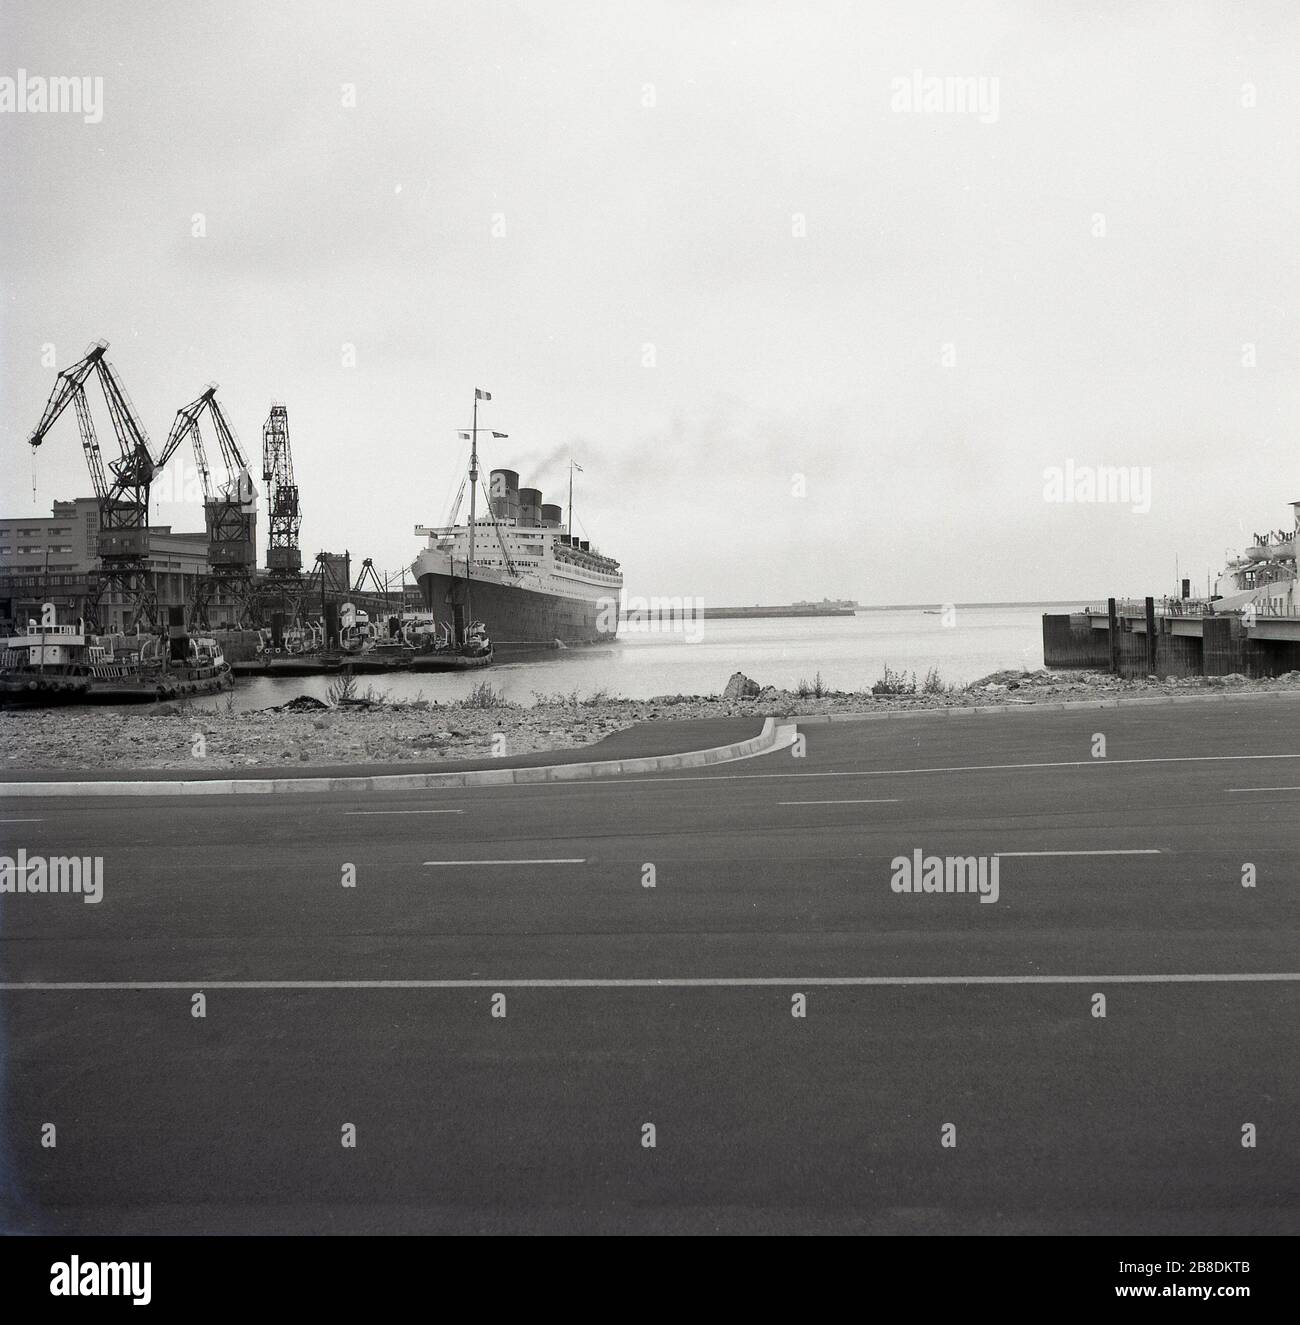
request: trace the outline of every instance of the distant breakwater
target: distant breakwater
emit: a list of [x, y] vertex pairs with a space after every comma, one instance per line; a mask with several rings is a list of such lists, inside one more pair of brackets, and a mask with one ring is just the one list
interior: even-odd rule
[[650, 620], [669, 621], [686, 619], [691, 617], [709, 619], [789, 618], [802, 617], [853, 617], [857, 611], [854, 607], [785, 605], [738, 607], [686, 607], [668, 600], [663, 605], [642, 609], [631, 609], [621, 614], [621, 620], [632, 624]]

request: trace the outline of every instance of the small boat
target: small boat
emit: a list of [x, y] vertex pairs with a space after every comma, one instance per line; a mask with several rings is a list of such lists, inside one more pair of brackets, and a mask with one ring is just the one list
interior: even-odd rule
[[82, 625], [38, 625], [31, 621], [23, 634], [7, 637], [0, 659], [0, 703], [8, 706], [33, 705], [143, 703], [213, 694], [233, 687], [233, 673], [216, 641], [209, 637], [183, 637], [170, 642], [184, 651], [176, 658], [160, 648], [159, 636], [144, 637], [139, 652], [116, 655], [105, 645], [94, 643]]
[[253, 658], [233, 665], [239, 674], [272, 676], [301, 676], [339, 673], [346, 669], [357, 675], [384, 674], [396, 671], [430, 672], [451, 671], [487, 666], [493, 661], [494, 649], [483, 622], [475, 621], [468, 627], [463, 645], [455, 647], [453, 627], [439, 626], [431, 614], [402, 618], [393, 634], [381, 636], [365, 621], [343, 628], [338, 646], [323, 645], [323, 631], [316, 629], [286, 634], [279, 650], [272, 645], [268, 631], [264, 633], [263, 646]]
[[256, 660], [260, 673], [269, 676], [306, 676], [341, 670], [344, 663], [343, 655], [337, 650], [311, 650], [300, 652], [262, 653]]
[[408, 669], [416, 651], [408, 647], [401, 650], [324, 648], [295, 652], [265, 650], [246, 662], [235, 665], [240, 673], [275, 677], [331, 674], [347, 670], [357, 674], [374, 674]]
[[452, 632], [426, 634], [427, 646], [413, 651], [409, 666], [411, 671], [422, 672], [454, 671], [487, 666], [493, 662], [494, 650], [484, 623], [475, 620], [468, 629], [464, 644], [456, 648], [452, 643]]
[[417, 655], [412, 661], [409, 669], [413, 672], [431, 672], [454, 671], [489, 666], [493, 660], [492, 654], [472, 655], [451, 651], [437, 651]]
[[342, 666], [347, 667], [357, 674], [370, 674], [409, 669], [416, 652], [410, 645], [384, 642], [361, 649], [341, 651]]
[[377, 634], [362, 612], [341, 630], [337, 645], [326, 645], [324, 628], [318, 624], [287, 630], [276, 647], [270, 631], [264, 629], [261, 649], [251, 658], [233, 665], [238, 673], [272, 676], [301, 676], [336, 673], [346, 668], [357, 674], [374, 674], [406, 669], [416, 652], [415, 646], [402, 637], [385, 637]]

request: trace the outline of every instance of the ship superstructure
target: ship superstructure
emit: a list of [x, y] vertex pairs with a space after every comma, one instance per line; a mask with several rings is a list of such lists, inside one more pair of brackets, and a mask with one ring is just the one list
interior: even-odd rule
[[1241, 555], [1230, 560], [1215, 582], [1213, 595], [1214, 611], [1220, 612], [1250, 609], [1269, 615], [1294, 615], [1300, 612], [1300, 597], [1297, 593], [1297, 548], [1300, 544], [1300, 500], [1291, 503], [1294, 515], [1294, 527], [1255, 534], [1253, 543]]

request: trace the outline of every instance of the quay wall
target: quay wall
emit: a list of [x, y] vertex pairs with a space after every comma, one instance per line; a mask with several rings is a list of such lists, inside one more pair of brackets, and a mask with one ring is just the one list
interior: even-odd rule
[[1237, 674], [1256, 679], [1275, 677], [1300, 668], [1300, 640], [1272, 640], [1252, 638], [1237, 616], [1200, 617], [1201, 636], [1172, 634], [1170, 618], [1156, 617], [1153, 655], [1145, 630], [1133, 628], [1142, 623], [1130, 617], [1119, 618], [1114, 643], [1115, 665], [1112, 669], [1110, 631], [1093, 629], [1086, 615], [1045, 614], [1042, 620], [1044, 661], [1047, 668], [1113, 670], [1124, 678], [1222, 676]]
[[1107, 633], [1103, 631], [1093, 631], [1086, 615], [1062, 615], [1044, 614], [1043, 619], [1043, 637], [1045, 662], [1048, 667], [1084, 669], [1109, 668], [1110, 662]]

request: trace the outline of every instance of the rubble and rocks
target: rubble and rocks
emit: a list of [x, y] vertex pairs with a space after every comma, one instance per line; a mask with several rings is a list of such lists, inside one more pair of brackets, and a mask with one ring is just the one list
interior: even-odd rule
[[737, 671], [729, 679], [723, 691], [721, 698], [725, 700], [732, 700], [754, 698], [760, 694], [761, 688], [758, 683], [747, 677], [743, 672]]
[[1021, 705], [1161, 695], [1219, 694], [1274, 690], [1300, 692], [1300, 670], [1259, 682], [1239, 676], [1127, 680], [1101, 672], [1039, 670], [994, 672], [965, 687], [895, 695], [872, 695], [864, 679], [864, 690], [812, 696], [759, 684], [743, 675], [721, 695], [660, 695], [648, 700], [551, 698], [528, 707], [414, 703], [330, 706], [305, 696], [256, 712], [166, 704], [125, 708], [12, 709], [0, 711], [0, 774], [4, 769], [185, 768], [241, 768], [281, 766], [290, 759], [316, 766], [362, 763], [423, 763], [488, 756], [500, 751], [499, 734], [509, 755], [587, 745], [640, 722], [771, 715], [793, 717], [832, 713], [903, 711], [991, 704]]

